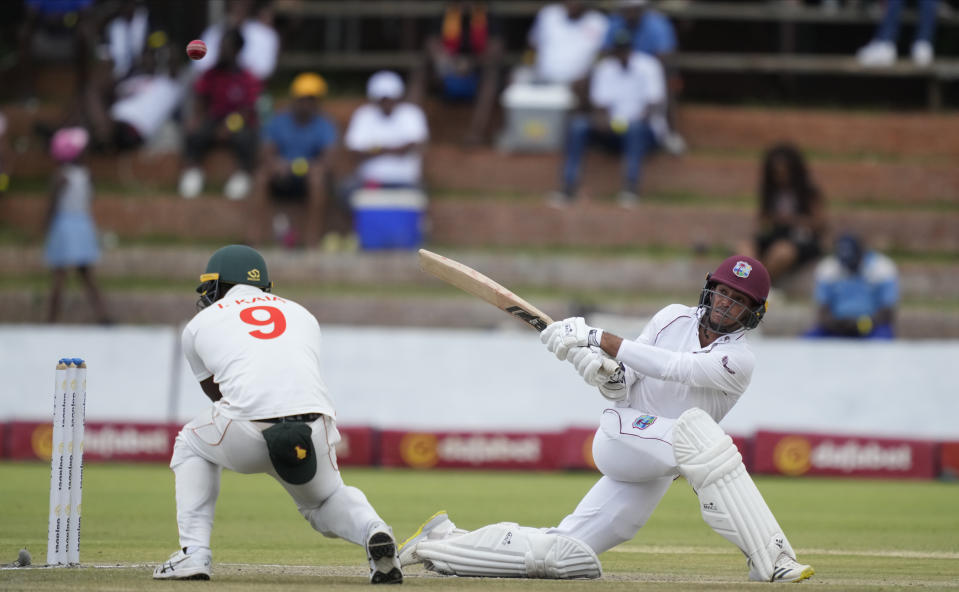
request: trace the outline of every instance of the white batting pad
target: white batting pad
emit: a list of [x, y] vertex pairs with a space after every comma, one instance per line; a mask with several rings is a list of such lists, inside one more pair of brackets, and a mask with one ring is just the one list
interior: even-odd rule
[[770, 581], [773, 577], [774, 565], [783, 552], [794, 559], [795, 555], [780, 527], [745, 468], [740, 454], [731, 439], [709, 415], [700, 409], [694, 407], [680, 415], [675, 424], [673, 434], [674, 451], [680, 472], [689, 482], [698, 495], [703, 518], [715, 531], [741, 549], [750, 561], [752, 568], [762, 580]]
[[429, 570], [448, 575], [483, 577], [508, 577], [558, 579], [599, 578], [602, 574], [601, 565], [595, 553], [583, 543], [569, 536], [547, 533], [542, 530], [505, 522], [487, 526], [456, 537], [435, 541], [424, 541], [418, 544], [415, 552]]

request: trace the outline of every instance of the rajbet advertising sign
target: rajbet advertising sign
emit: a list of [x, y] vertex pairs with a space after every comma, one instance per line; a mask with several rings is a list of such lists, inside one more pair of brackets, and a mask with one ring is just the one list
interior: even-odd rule
[[561, 433], [501, 433], [479, 432], [414, 432], [385, 430], [380, 435], [381, 464], [385, 466], [403, 466], [415, 468], [470, 468], [547, 470], [561, 468], [563, 452]]
[[759, 473], [772, 473], [792, 476], [809, 475], [874, 477], [887, 478], [932, 478], [936, 477], [935, 442], [897, 439], [788, 433], [761, 431], [756, 434], [753, 452], [754, 470]]

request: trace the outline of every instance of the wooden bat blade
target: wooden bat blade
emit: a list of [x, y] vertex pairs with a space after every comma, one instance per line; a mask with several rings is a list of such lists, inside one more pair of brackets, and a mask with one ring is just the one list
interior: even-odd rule
[[418, 252], [419, 265], [422, 269], [443, 281], [479, 298], [520, 319], [539, 331], [543, 331], [553, 321], [550, 317], [500, 284], [472, 268], [457, 261], [421, 248]]

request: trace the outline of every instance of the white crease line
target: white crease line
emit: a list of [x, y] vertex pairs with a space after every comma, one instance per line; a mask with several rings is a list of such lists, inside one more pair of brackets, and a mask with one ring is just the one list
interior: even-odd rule
[[[959, 559], [959, 552], [920, 551], [900, 550], [860, 550], [838, 549], [799, 549], [801, 555], [853, 556], [922, 559]], [[714, 548], [671, 546], [623, 546], [612, 549], [611, 552], [645, 553], [654, 554], [690, 554], [721, 555], [733, 552], [733, 548]]]

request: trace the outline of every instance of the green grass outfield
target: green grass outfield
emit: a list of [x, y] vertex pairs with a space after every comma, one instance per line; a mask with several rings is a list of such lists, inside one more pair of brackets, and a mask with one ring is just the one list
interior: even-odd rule
[[[214, 574], [213, 582], [156, 582], [151, 579], [152, 567], [177, 548], [172, 471], [161, 465], [87, 464], [84, 478], [81, 568], [0, 570], [0, 590], [308, 590], [367, 589], [365, 555], [359, 547], [314, 533], [279, 486], [268, 477], [224, 473], [213, 536]], [[841, 590], [959, 589], [959, 483], [812, 479], [761, 478], [756, 481], [804, 562], [813, 564], [817, 575], [801, 585]], [[747, 582], [743, 556], [702, 522], [695, 497], [684, 480], [675, 483], [645, 528], [634, 540], [600, 556], [605, 570], [602, 580], [566, 582], [443, 578], [416, 568], [409, 570], [404, 587], [467, 590], [734, 590], [769, 585]], [[468, 529], [505, 519], [533, 526], [553, 525], [571, 510], [597, 477], [589, 473], [470, 472], [344, 469], [344, 480], [361, 488], [402, 540], [436, 509], [447, 509], [457, 524]], [[29, 548], [36, 563], [44, 564], [50, 468], [43, 463], [0, 463], [0, 562], [12, 562], [21, 546]]]

